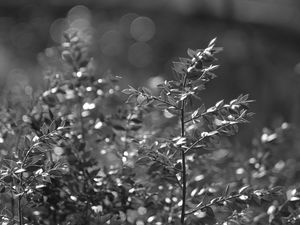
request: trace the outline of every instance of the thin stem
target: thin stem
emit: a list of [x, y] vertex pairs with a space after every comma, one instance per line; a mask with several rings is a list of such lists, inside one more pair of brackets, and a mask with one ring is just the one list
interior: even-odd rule
[[22, 196], [18, 196], [18, 213], [19, 221], [19, 225], [23, 225], [23, 218], [22, 211], [21, 202]]
[[13, 197], [13, 193], [11, 190], [11, 208], [12, 218], [16, 217], [15, 216], [15, 202]]
[[[19, 221], [19, 225], [23, 225], [23, 221], [22, 208], [21, 202], [23, 195], [24, 194], [18, 196], [18, 213]], [[22, 189], [23, 181], [23, 176], [21, 172], [20, 174], [20, 186]]]
[[80, 121], [80, 125], [81, 131], [82, 139], [85, 143], [85, 133], [84, 122], [82, 114], [82, 107], [83, 103], [82, 98], [79, 105], [79, 115], [80, 113], [79, 117]]
[[181, 217], [181, 224], [184, 224], [185, 216], [185, 211], [186, 195], [186, 169], [185, 154], [183, 149], [181, 150], [182, 162], [182, 200]]
[[[182, 167], [182, 199], [181, 218], [181, 224], [184, 225], [185, 215], [186, 194], [186, 162], [185, 153], [184, 149], [181, 149]], [[181, 137], [184, 137], [185, 135], [185, 124], [184, 120], [185, 116], [185, 100], [183, 100], [181, 106], [181, 128]], [[183, 90], [186, 84], [187, 78], [185, 75], [183, 83]]]

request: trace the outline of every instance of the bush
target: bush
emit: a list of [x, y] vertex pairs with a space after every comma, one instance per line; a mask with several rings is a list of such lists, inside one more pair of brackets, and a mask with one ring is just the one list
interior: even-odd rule
[[[89, 55], [89, 44], [76, 33], [68, 33], [60, 49], [62, 60], [57, 61], [57, 67], [47, 75], [48, 86], [46, 90], [35, 96], [7, 101], [6, 106], [1, 109], [1, 169], [0, 173], [1, 211], [1, 224], [138, 224], [225, 224], [297, 224], [300, 220], [299, 168], [297, 150], [297, 129], [286, 122], [273, 131], [264, 128], [260, 138], [254, 138], [252, 146], [243, 148], [229, 141], [227, 137], [238, 133], [238, 125], [246, 123], [253, 114], [249, 110], [249, 104], [253, 101], [248, 99], [248, 95], [241, 95], [227, 103], [223, 99], [207, 109], [200, 96], [207, 83], [216, 77], [214, 71], [219, 67], [213, 64], [216, 60], [215, 55], [223, 49], [215, 46], [216, 39], [212, 40], [206, 48], [194, 50], [188, 49], [188, 58], [179, 58], [179, 62], [174, 62], [175, 79], [158, 85], [159, 92], [156, 96], [147, 88], [135, 88], [130, 86], [121, 93], [118, 84], [120, 78], [108, 73], [102, 76], [97, 76], [95, 66]], [[128, 95], [128, 101], [124, 103], [124, 94]]]

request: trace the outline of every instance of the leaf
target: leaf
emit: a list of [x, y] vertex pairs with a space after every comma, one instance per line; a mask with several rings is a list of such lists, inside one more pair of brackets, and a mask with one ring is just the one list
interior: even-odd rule
[[219, 109], [222, 107], [223, 107], [224, 104], [224, 100], [220, 100], [222, 101], [217, 102], [215, 105], [216, 108]]
[[143, 94], [139, 94], [137, 98], [137, 101], [139, 105], [141, 105], [147, 100], [147, 96], [146, 98]]
[[31, 141], [30, 140], [28, 137], [24, 137], [24, 145], [25, 149], [29, 149], [31, 145]]
[[126, 130], [123, 126], [116, 124], [111, 126], [113, 127], [113, 128], [118, 131], [126, 131]]
[[27, 171], [23, 168], [19, 168], [21, 169], [18, 169], [13, 173], [17, 174]]
[[256, 204], [260, 206], [261, 204], [261, 198], [258, 196], [254, 194], [253, 196], [252, 194], [252, 199]]
[[6, 175], [8, 176], [5, 176], [1, 178], [4, 182], [9, 183], [10, 183], [14, 180], [13, 179], [11, 175]]
[[300, 197], [296, 196], [294, 196], [290, 198], [291, 203], [292, 202], [299, 201], [300, 199]]
[[0, 193], [4, 193], [6, 189], [5, 186], [0, 186]]
[[166, 97], [168, 98], [168, 102], [173, 105], [174, 105], [175, 107], [176, 103], [175, 99], [171, 96]]
[[50, 125], [49, 127], [49, 131], [50, 133], [54, 131], [56, 128], [56, 122], [57, 121], [53, 120]]
[[206, 207], [201, 211], [205, 211], [208, 217], [213, 217], [214, 219], [215, 216], [213, 211], [211, 207], [208, 206]]
[[160, 102], [156, 104], [155, 107], [160, 110], [163, 110], [167, 108], [169, 106], [165, 103], [160, 103]]
[[55, 177], [61, 177], [62, 176], [62, 172], [59, 170], [50, 170], [49, 172], [50, 176]]
[[216, 107], [214, 106], [212, 107], [211, 107], [205, 111], [208, 113], [211, 113], [215, 111], [216, 111]]
[[208, 46], [213, 46], [215, 43], [217, 39], [216, 37], [214, 38], [209, 42]]
[[182, 163], [180, 162], [178, 162], [174, 167], [176, 170], [181, 171], [182, 169]]
[[46, 185], [42, 184], [38, 185], [35, 186], [36, 189], [40, 189], [44, 187], [46, 187]]
[[43, 135], [49, 134], [48, 133], [48, 126], [44, 123], [41, 128], [41, 131]]
[[218, 196], [217, 198], [213, 198], [210, 202], [210, 204], [214, 204], [216, 202], [220, 200]]
[[173, 62], [173, 70], [178, 73], [181, 74], [186, 72], [186, 65], [184, 63], [180, 62]]
[[151, 96], [152, 94], [151, 90], [145, 87], [142, 87], [143, 92], [146, 93], [146, 94]]
[[121, 91], [123, 92], [122, 93], [129, 95], [135, 92], [134, 90], [130, 89], [125, 89]]
[[215, 135], [219, 133], [218, 131], [210, 131], [212, 132], [208, 132], [206, 136], [211, 136]]
[[181, 145], [186, 143], [186, 137], [182, 137], [178, 139], [175, 144], [176, 146]]
[[100, 222], [99, 220], [100, 224], [103, 224], [110, 220], [113, 216], [112, 214], [105, 214], [107, 215], [100, 216]]
[[197, 52], [196, 51], [189, 48], [187, 50], [187, 54], [192, 58], [196, 56], [197, 54]]
[[153, 161], [148, 157], [147, 156], [139, 158], [136, 162], [136, 165], [146, 165], [151, 162]]
[[240, 101], [246, 101], [248, 99], [249, 95], [250, 94], [247, 94], [243, 96], [240, 98]]
[[54, 116], [51, 110], [50, 111], [50, 107], [48, 110], [50, 118], [50, 120], [54, 120]]
[[136, 124], [141, 124], [142, 122], [142, 120], [136, 117], [134, 118], [130, 118], [130, 122], [131, 121]]
[[185, 58], [179, 57], [180, 62], [181, 62], [187, 65], [191, 63], [191, 60], [187, 58]]
[[223, 47], [213, 47], [213, 49], [211, 51], [212, 54], [216, 54], [222, 51], [223, 51]]
[[245, 192], [249, 189], [250, 185], [247, 185], [239, 189], [238, 193], [241, 194], [247, 193]]
[[193, 120], [198, 114], [199, 110], [199, 109], [198, 109], [194, 111], [191, 116]]
[[179, 115], [179, 111], [177, 109], [170, 107], [166, 109], [167, 111], [168, 112], [173, 115]]

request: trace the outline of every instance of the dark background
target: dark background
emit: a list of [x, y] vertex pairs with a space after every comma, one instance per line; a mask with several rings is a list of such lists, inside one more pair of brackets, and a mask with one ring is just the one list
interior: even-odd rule
[[0, 1], [0, 95], [4, 97], [7, 92], [17, 93], [29, 87], [38, 90], [43, 86], [44, 70], [51, 66], [51, 61], [58, 55], [54, 46], [61, 44], [63, 31], [67, 29], [76, 29], [93, 43], [91, 49], [99, 75], [109, 69], [115, 74], [123, 77], [121, 83], [122, 89], [128, 85], [153, 87], [157, 82], [173, 78], [172, 63], [178, 56], [185, 57], [187, 48], [204, 48], [213, 37], [218, 37], [217, 45], [225, 47], [219, 58], [220, 68], [217, 73], [219, 78], [210, 83], [207, 90], [202, 94], [208, 105], [220, 99], [230, 100], [241, 93], [249, 93], [252, 99], [256, 100], [251, 109], [256, 113], [250, 125], [242, 128], [244, 136], [258, 132], [264, 126], [273, 127], [284, 121], [300, 124], [299, 116], [300, 60], [300, 1], [296, 0], [139, 0], [132, 1], [116, 0], [79, 1], [67, 0], [38, 1], [19, 0], [17, 1]]

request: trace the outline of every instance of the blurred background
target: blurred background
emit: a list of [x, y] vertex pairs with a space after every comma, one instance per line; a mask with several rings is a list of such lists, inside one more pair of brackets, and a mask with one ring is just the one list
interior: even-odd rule
[[300, 124], [300, 102], [299, 98], [300, 90], [300, 1], [296, 0], [144, 0], [127, 1], [123, 0], [83, 0], [46, 0], [40, 1], [24, 0], [12, 1], [0, 1], [0, 95], [10, 92], [18, 92], [29, 87], [36, 91], [43, 86], [44, 71], [51, 67], [51, 63], [58, 54], [56, 48], [63, 40], [63, 32], [68, 29], [76, 29], [93, 42], [91, 49], [99, 75], [110, 69], [113, 74], [123, 77], [121, 85], [124, 89], [128, 84], [153, 88], [162, 81], [173, 78], [172, 63], [179, 57], [185, 57], [187, 48], [204, 48], [212, 38], [217, 37], [217, 46], [223, 46], [224, 50], [219, 56], [220, 68], [217, 73], [219, 78], [210, 83], [207, 90], [203, 94], [208, 106], [216, 101], [224, 98], [228, 101], [242, 93], [249, 93], [252, 99], [256, 100], [251, 109], [256, 113], [251, 124], [244, 129], [253, 134], [265, 126], [273, 127], [284, 121]]

